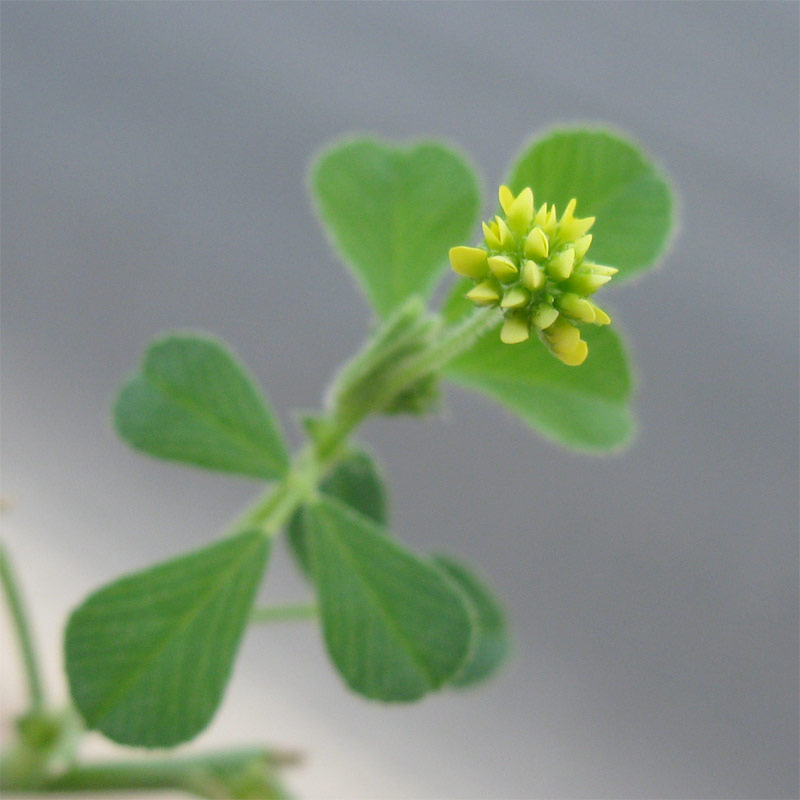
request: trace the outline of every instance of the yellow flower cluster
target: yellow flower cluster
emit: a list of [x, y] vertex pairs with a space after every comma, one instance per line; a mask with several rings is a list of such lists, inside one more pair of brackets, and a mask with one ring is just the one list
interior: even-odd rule
[[457, 246], [448, 251], [454, 272], [474, 280], [475, 286], [465, 295], [478, 306], [500, 306], [506, 316], [499, 336], [504, 343], [513, 344], [526, 341], [534, 329], [550, 352], [569, 366], [581, 365], [588, 353], [588, 347], [574, 321], [604, 325], [611, 322], [608, 314], [587, 298], [609, 280], [619, 270], [584, 260], [593, 237], [588, 232], [594, 222], [594, 217], [581, 218], [574, 216], [576, 200], [571, 200], [559, 219], [555, 206], [544, 203], [536, 210], [532, 190], [526, 187], [516, 197], [507, 186], [500, 186], [499, 199], [504, 215], [483, 223], [484, 247]]

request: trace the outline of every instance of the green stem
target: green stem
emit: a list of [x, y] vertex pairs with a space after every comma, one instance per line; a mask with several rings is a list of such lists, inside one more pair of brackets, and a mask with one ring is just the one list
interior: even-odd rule
[[264, 623], [290, 621], [297, 621], [313, 619], [318, 615], [318, 609], [316, 605], [312, 604], [299, 604], [288, 604], [256, 608], [252, 612], [250, 618], [250, 623]]
[[441, 371], [447, 364], [470, 347], [480, 336], [499, 324], [502, 317], [497, 309], [479, 309], [458, 324], [446, 331], [436, 343], [413, 358], [388, 381], [381, 395], [388, 401], [421, 378], [432, 373]]
[[[194, 756], [90, 763], [70, 767], [62, 774], [33, 783], [16, 784], [3, 780], [0, 784], [3, 791], [21, 793], [119, 791], [181, 789], [198, 793], [200, 787], [212, 784], [227, 775], [234, 775], [255, 765], [271, 768], [298, 763], [299, 757], [295, 754], [277, 752], [262, 748], [248, 748], [237, 750], [214, 752]], [[206, 794], [202, 796], [224, 797], [224, 794]]]
[[45, 693], [35, 649], [31, 628], [17, 580], [9, 557], [4, 546], [0, 542], [0, 578], [6, 597], [19, 646], [28, 687], [30, 710], [35, 711], [41, 710], [45, 702]]
[[[483, 309], [475, 312], [457, 325], [445, 330], [436, 342], [415, 355], [403, 360], [384, 376], [385, 384], [362, 405], [341, 413], [334, 407], [328, 419], [329, 427], [322, 441], [307, 444], [295, 457], [285, 478], [275, 487], [268, 490], [228, 528], [229, 535], [247, 528], [260, 528], [266, 537], [274, 537], [301, 504], [314, 496], [318, 483], [338, 457], [348, 438], [367, 416], [384, 408], [394, 398], [426, 376], [439, 371], [448, 363], [471, 346], [478, 337], [499, 323], [501, 317], [496, 309]], [[386, 335], [378, 331], [377, 341]], [[363, 352], [356, 358], [365, 359]]]

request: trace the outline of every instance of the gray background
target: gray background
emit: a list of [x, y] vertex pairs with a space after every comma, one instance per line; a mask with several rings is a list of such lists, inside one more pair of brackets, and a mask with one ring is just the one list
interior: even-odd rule
[[[236, 685], [206, 741], [216, 742], [222, 729], [310, 749], [297, 784], [320, 797], [797, 797], [797, 498], [798, 4], [792, 3], [282, 4], [7, 3], [3, 3], [3, 450], [5, 491], [15, 502], [7, 527], [57, 673], [57, 635], [68, 607], [101, 580], [209, 540], [257, 486], [145, 459], [116, 442], [106, 419], [113, 391], [152, 335], [173, 327], [204, 328], [227, 338], [263, 382], [293, 437], [292, 407], [314, 407], [334, 367], [354, 349], [369, 324], [365, 305], [330, 251], [309, 209], [304, 176], [311, 153], [339, 134], [365, 130], [397, 139], [444, 137], [468, 151], [487, 185], [487, 215], [508, 162], [534, 131], [558, 122], [601, 120], [630, 132], [673, 176], [681, 198], [682, 232], [661, 270], [607, 293], [639, 362], [639, 436], [628, 452], [602, 460], [561, 452], [481, 398], [453, 390], [444, 419], [372, 421], [364, 432], [392, 478], [394, 528], [415, 547], [454, 551], [478, 565], [509, 607], [516, 638], [514, 660], [496, 681], [473, 694], [437, 696], [413, 707], [383, 709], [348, 694], [329, 666], [312, 625], [254, 631], [248, 638]], [[268, 598], [303, 598], [305, 590], [279, 552], [264, 588]], [[324, 723], [326, 734], [317, 740], [292, 716], [291, 707]], [[343, 748], [337, 775], [324, 774], [326, 740]], [[387, 770], [367, 778], [358, 771], [370, 758]]]

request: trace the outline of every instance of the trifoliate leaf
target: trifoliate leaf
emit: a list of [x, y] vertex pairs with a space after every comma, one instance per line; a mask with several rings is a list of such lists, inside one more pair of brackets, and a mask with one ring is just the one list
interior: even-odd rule
[[472, 630], [470, 614], [462, 593], [431, 564], [408, 551], [387, 535], [382, 528], [335, 499], [322, 495], [320, 501], [303, 509], [309, 531], [308, 543], [326, 645], [333, 662], [351, 689], [369, 698], [387, 701], [412, 701], [442, 686], [459, 671], [470, 653]]
[[93, 593], [73, 612], [67, 625], [65, 645], [66, 669], [73, 701], [88, 725], [119, 743], [147, 747], [169, 747], [193, 738], [207, 725], [220, 703], [266, 562], [268, 542], [260, 532], [249, 531], [120, 579]]
[[471, 237], [480, 201], [480, 195], [476, 179], [471, 169], [459, 154], [439, 143], [421, 143], [405, 148], [370, 139], [357, 139], [336, 144], [321, 154], [312, 169], [311, 186], [318, 213], [332, 241], [341, 253], [380, 316], [385, 318], [404, 300], [415, 293], [427, 297], [447, 264], [447, 249]]
[[267, 479], [279, 477], [287, 470], [288, 458], [285, 443], [269, 405], [241, 364], [222, 343], [210, 337], [191, 334], [174, 334], [155, 341], [147, 350], [139, 373], [127, 381], [121, 389], [114, 408], [114, 423], [121, 437], [134, 447], [156, 457], [184, 462], [203, 467]]
[[668, 181], [655, 165], [631, 142], [616, 134], [596, 129], [567, 128], [555, 130], [526, 147], [513, 165], [509, 180], [510, 188], [516, 192], [531, 186], [537, 203], [556, 204], [559, 215], [573, 197], [577, 200], [577, 213], [582, 217], [597, 217], [592, 229], [591, 257], [593, 261], [618, 268], [620, 272], [615, 281], [619, 282], [654, 265], [668, 242], [673, 220], [673, 201]]

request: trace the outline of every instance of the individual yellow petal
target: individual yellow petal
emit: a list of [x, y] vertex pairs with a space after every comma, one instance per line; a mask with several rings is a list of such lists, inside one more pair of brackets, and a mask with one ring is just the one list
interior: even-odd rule
[[588, 301], [574, 293], [568, 292], [558, 298], [557, 303], [560, 310], [572, 318], [585, 322], [594, 322], [595, 318], [595, 313], [593, 305]]
[[554, 354], [567, 366], [578, 366], [584, 362], [588, 354], [588, 346], [586, 342], [581, 339], [571, 351], [558, 351]]
[[474, 280], [479, 280], [487, 276], [489, 270], [487, 260], [487, 254], [485, 250], [481, 248], [466, 246], [458, 246], [450, 249], [449, 254], [450, 263], [453, 270], [460, 275], [470, 278]]
[[531, 189], [526, 186], [506, 210], [506, 216], [508, 224], [513, 231], [520, 235], [524, 235], [529, 229], [533, 219], [533, 193]]
[[531, 321], [534, 326], [541, 330], [547, 329], [555, 322], [559, 315], [558, 310], [551, 305], [543, 303], [536, 307], [531, 317]]
[[566, 208], [562, 215], [561, 220], [562, 223], [572, 219], [577, 202], [575, 198], [572, 198], [568, 203]]
[[561, 281], [566, 280], [571, 275], [575, 259], [575, 254], [573, 248], [567, 248], [550, 259], [547, 268], [548, 273], [556, 280]]
[[494, 305], [500, 298], [500, 288], [494, 280], [488, 279], [478, 284], [467, 293], [466, 297], [476, 304], [481, 305]]
[[520, 314], [514, 314], [508, 316], [505, 320], [502, 327], [500, 337], [502, 342], [508, 344], [514, 344], [524, 342], [529, 338], [530, 334], [528, 322], [524, 315]]
[[540, 261], [546, 259], [549, 253], [549, 243], [547, 237], [540, 227], [535, 227], [526, 238], [524, 248], [524, 252], [526, 256]]
[[575, 217], [561, 224], [560, 231], [560, 236], [563, 241], [573, 241], [583, 236], [591, 227], [594, 223], [596, 217], [579, 218]]
[[499, 232], [496, 222], [487, 223], [482, 223], [482, 228], [486, 245], [493, 250], [499, 250], [501, 245], [500, 243]]
[[544, 331], [544, 335], [552, 350], [559, 352], [569, 352], [575, 348], [580, 338], [580, 332], [569, 322], [560, 316], [555, 322]]
[[509, 228], [505, 220], [499, 217], [495, 218], [498, 228], [500, 245], [500, 249], [507, 250], [513, 249], [516, 245], [514, 235]]
[[488, 258], [488, 267], [497, 278], [504, 282], [509, 282], [518, 276], [518, 267], [508, 256], [492, 256]]
[[499, 188], [499, 201], [503, 211], [507, 214], [515, 198], [509, 187], [502, 185]]
[[593, 293], [610, 281], [612, 276], [583, 272], [579, 274], [573, 274], [569, 279], [567, 283], [567, 288], [571, 291], [581, 296], [585, 297]]
[[588, 234], [577, 239], [573, 244], [573, 248], [575, 252], [576, 260], [580, 260], [584, 257], [590, 246], [593, 238], [591, 234]]
[[501, 308], [517, 308], [525, 305], [531, 300], [531, 294], [527, 289], [521, 286], [514, 286], [506, 291], [500, 304]]
[[594, 274], [601, 275], [605, 275], [610, 277], [615, 275], [620, 271], [616, 268], [587, 262], [584, 265], [588, 270]]
[[546, 221], [542, 227], [545, 233], [550, 237], [554, 235], [557, 227], [557, 213], [555, 205], [552, 205], [548, 213]]
[[527, 260], [522, 265], [521, 278], [521, 282], [528, 290], [535, 291], [545, 286], [546, 278], [543, 269], [537, 264], [531, 260]]
[[593, 304], [592, 303], [595, 314], [595, 318], [594, 322], [598, 325], [607, 325], [611, 323], [611, 319], [609, 315], [602, 309], [598, 306]]
[[536, 213], [534, 217], [534, 224], [541, 227], [545, 225], [548, 215], [548, 210], [547, 203], [543, 203]]

